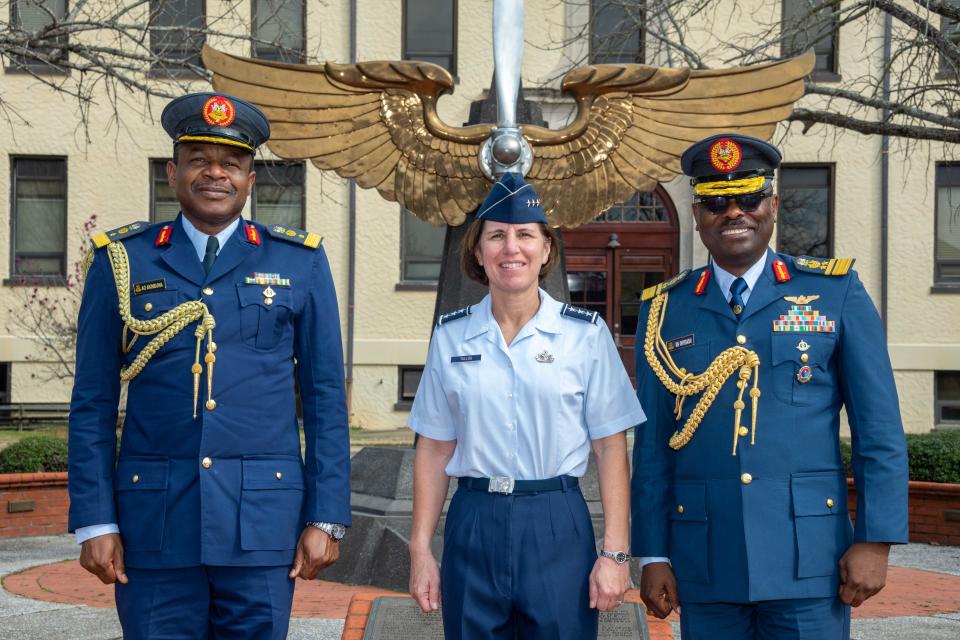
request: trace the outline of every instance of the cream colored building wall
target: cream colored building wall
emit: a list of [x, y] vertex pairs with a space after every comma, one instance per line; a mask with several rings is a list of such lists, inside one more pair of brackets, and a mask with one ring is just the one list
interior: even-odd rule
[[[0, 142], [4, 155], [60, 155], [68, 157], [68, 205], [71, 229], [80, 225], [89, 213], [97, 213], [101, 230], [148, 216], [151, 158], [167, 158], [171, 143], [156, 121], [164, 101], [152, 101], [149, 113], [139, 98], [125, 99], [120, 129], [106, 106], [94, 107], [89, 130], [95, 139], [87, 144], [76, 124], [76, 105], [25, 76], [5, 73], [0, 76], [4, 100], [29, 117], [32, 126], [17, 125]], [[940, 369], [960, 370], [960, 297], [930, 293], [933, 269], [934, 161], [952, 159], [947, 150], [919, 145], [907, 152], [896, 147], [891, 155], [890, 231], [888, 288], [890, 348], [908, 431], [928, 431], [933, 421], [933, 371]], [[402, 427], [408, 413], [396, 410], [399, 365], [422, 365], [427, 352], [435, 292], [399, 290], [401, 229], [399, 205], [384, 201], [376, 192], [358, 189], [351, 424], [373, 429]], [[857, 257], [857, 269], [878, 304], [881, 288], [879, 138], [812, 128], [808, 133], [781, 124], [774, 139], [785, 152], [785, 162], [830, 162], [835, 168], [833, 239], [835, 255]], [[542, 105], [550, 126], [562, 126], [571, 115], [571, 102], [556, 91], [561, 70], [585, 54], [584, 41], [557, 46], [582, 30], [586, 4], [543, 0], [527, 0], [523, 82]], [[484, 97], [492, 75], [491, 0], [460, 0], [457, 24], [457, 74], [454, 94], [441, 99], [438, 110], [445, 121], [456, 126], [467, 120], [470, 102]], [[308, 165], [306, 179], [307, 227], [323, 235], [340, 301], [341, 331], [347, 337], [349, 248], [349, 183]], [[360, 60], [401, 58], [401, 1], [358, 1], [356, 56]], [[13, 391], [15, 401], [68, 399], [68, 388], [54, 384], [39, 390], [24, 359], [32, 344], [10, 333], [9, 312], [17, 306], [22, 290], [4, 286], [0, 290], [0, 361], [14, 361]], [[345, 0], [329, 0], [323, 3], [307, 2], [308, 52], [320, 59], [350, 60], [349, 3]], [[778, 20], [780, 5], [757, 0], [737, 3], [737, 20], [706, 14], [690, 25], [694, 45], [709, 47], [711, 25], [722, 25], [726, 37], [750, 38], [749, 16], [766, 22]], [[844, 27], [840, 35], [840, 72], [846, 77], [879, 72], [880, 62], [873, 52], [882, 34], [879, 25]], [[708, 255], [692, 226], [688, 180], [680, 176], [665, 187], [679, 212], [681, 268], [704, 264]], [[250, 1], [207, 1], [208, 13], [228, 13], [235, 26], [250, 18]], [[0, 229], [10, 229], [10, 171], [0, 171]], [[0, 274], [9, 277], [10, 242], [0, 242]], [[247, 46], [214, 37], [211, 45], [245, 55]], [[68, 234], [68, 265], [79, 255], [77, 236]]]

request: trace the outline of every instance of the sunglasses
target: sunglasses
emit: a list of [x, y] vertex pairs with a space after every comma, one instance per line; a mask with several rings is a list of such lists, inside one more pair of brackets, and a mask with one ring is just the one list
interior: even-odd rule
[[695, 201], [695, 204], [702, 205], [710, 212], [715, 215], [719, 215], [725, 213], [729, 206], [731, 200], [735, 200], [739, 209], [746, 213], [751, 213], [757, 210], [764, 199], [773, 195], [768, 191], [726, 196], [721, 195], [704, 197]]

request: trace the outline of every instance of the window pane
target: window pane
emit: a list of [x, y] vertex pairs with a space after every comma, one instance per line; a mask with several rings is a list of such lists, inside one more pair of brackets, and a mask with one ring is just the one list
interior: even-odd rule
[[669, 222], [669, 215], [658, 195], [653, 192], [637, 192], [627, 202], [613, 205], [609, 210], [600, 214], [594, 221], [598, 222]]
[[450, 0], [406, 0], [404, 4], [404, 47], [403, 58], [409, 60], [421, 60], [442, 65], [451, 73], [456, 73], [453, 62], [455, 50], [455, 14], [457, 3]]
[[631, 4], [616, 2], [609, 0], [594, 0], [591, 4], [591, 63], [640, 63], [644, 62], [643, 43], [644, 2], [640, 1]]
[[[951, 19], [941, 16], [941, 21], [940, 25], [941, 33], [956, 44], [958, 41], [958, 27], [960, 27], [957, 22]], [[939, 71], [942, 73], [951, 73], [956, 74], [957, 71], [954, 65], [945, 57], [941, 54], [939, 57]], [[960, 7], [960, 0], [947, 0], [948, 3], [956, 7]]]
[[151, 48], [154, 53], [166, 59], [171, 65], [200, 64], [200, 52], [204, 40], [202, 32], [204, 25], [203, 0], [153, 0], [150, 4], [151, 8], [150, 25], [158, 29], [151, 29]]
[[62, 274], [64, 268], [66, 208], [66, 164], [65, 160], [14, 159], [14, 236], [13, 241], [15, 274]]
[[61, 20], [66, 14], [66, 0], [17, 0], [15, 5], [17, 22], [17, 26], [25, 31], [36, 32], [48, 26], [54, 22], [51, 14]]
[[180, 206], [173, 190], [168, 183], [166, 172], [167, 160], [156, 160], [151, 163], [153, 178], [152, 188], [151, 221], [156, 222], [165, 222], [173, 220], [179, 212]]
[[951, 164], [949, 165], [938, 165], [936, 171], [937, 190], [936, 211], [936, 229], [935, 256], [937, 263], [936, 281], [943, 283], [960, 283], [960, 165]]
[[778, 227], [778, 251], [792, 255], [805, 255], [815, 257], [829, 257], [831, 251], [830, 242], [831, 198], [830, 169], [826, 167], [790, 167], [785, 165], [780, 168], [780, 205]]
[[835, 71], [835, 47], [836, 15], [832, 6], [822, 6], [825, 0], [783, 0], [783, 54], [788, 55], [798, 55], [813, 47], [816, 56], [815, 71]]
[[254, 57], [289, 62], [301, 62], [305, 37], [303, 20], [304, 14], [303, 0], [254, 0], [254, 32], [256, 39], [266, 41], [254, 43]]
[[401, 255], [402, 259], [402, 281], [427, 281], [436, 282], [439, 277], [446, 227], [437, 227], [421, 220], [403, 208], [401, 214], [402, 239]]
[[423, 372], [423, 367], [400, 367], [400, 401], [412, 401], [415, 397]]
[[257, 161], [254, 167], [257, 174], [253, 197], [253, 219], [266, 225], [280, 224], [298, 228], [304, 227], [303, 193], [304, 185], [304, 167], [302, 163], [289, 163]]

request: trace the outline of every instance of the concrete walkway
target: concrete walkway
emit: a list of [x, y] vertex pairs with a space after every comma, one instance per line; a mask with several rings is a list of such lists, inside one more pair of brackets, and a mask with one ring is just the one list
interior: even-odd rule
[[[70, 535], [0, 540], [0, 568], [4, 589], [0, 591], [0, 640], [103, 640], [122, 638], [112, 603], [112, 588], [101, 585], [97, 579], [83, 571], [75, 561], [79, 551]], [[956, 640], [960, 635], [960, 548], [923, 545], [909, 545], [893, 549], [887, 587], [882, 593], [854, 612], [852, 637], [857, 640]], [[289, 639], [294, 640], [339, 640], [348, 602], [353, 593], [370, 589], [320, 581], [298, 583]]]

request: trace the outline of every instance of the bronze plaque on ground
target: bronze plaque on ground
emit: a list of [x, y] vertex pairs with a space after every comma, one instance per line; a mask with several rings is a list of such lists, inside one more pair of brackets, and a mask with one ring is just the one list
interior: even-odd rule
[[[366, 626], [363, 640], [444, 640], [441, 617], [439, 612], [427, 614], [422, 612], [414, 600], [410, 598], [392, 597], [381, 597], [374, 599]], [[599, 640], [635, 640], [648, 638], [645, 621], [637, 604], [626, 603], [610, 614], [601, 614], [600, 623]]]

